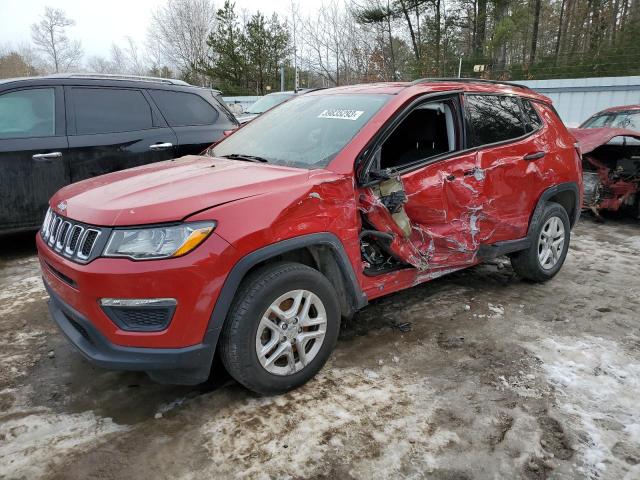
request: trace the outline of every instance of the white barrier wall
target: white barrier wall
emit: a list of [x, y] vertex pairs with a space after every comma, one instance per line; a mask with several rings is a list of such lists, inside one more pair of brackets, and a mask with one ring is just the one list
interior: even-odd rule
[[[576, 127], [593, 114], [608, 107], [636, 104], [640, 104], [640, 76], [630, 76], [626, 77], [606, 77], [592, 78], [516, 81], [515, 83], [523, 84], [551, 98], [555, 107], [565, 124], [570, 127]], [[240, 104], [245, 109], [257, 100], [260, 96], [225, 97], [224, 100], [229, 104]]]
[[630, 76], [626, 77], [608, 77], [573, 79], [518, 81], [514, 82], [526, 85], [551, 98], [557, 111], [566, 125], [570, 127], [576, 127], [593, 114], [608, 107], [636, 104], [640, 104], [640, 76]]

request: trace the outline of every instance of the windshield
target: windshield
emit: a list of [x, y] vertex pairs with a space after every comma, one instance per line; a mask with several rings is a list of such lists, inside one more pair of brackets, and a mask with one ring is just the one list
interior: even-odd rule
[[332, 95], [307, 95], [299, 96], [260, 117], [232, 134], [208, 151], [211, 156], [222, 157], [228, 156], [257, 157], [274, 164], [304, 168], [323, 168], [336, 156], [384, 104], [389, 97], [388, 95], [344, 94]]
[[285, 101], [294, 96], [294, 94], [270, 94], [265, 96], [264, 96], [258, 100], [247, 109], [244, 113], [251, 114], [260, 114], [266, 111], [275, 106], [280, 104]]
[[587, 120], [582, 126], [582, 128], [600, 128], [604, 127], [613, 128], [619, 128], [640, 131], [640, 111], [624, 111], [620, 112], [613, 112], [595, 116]]

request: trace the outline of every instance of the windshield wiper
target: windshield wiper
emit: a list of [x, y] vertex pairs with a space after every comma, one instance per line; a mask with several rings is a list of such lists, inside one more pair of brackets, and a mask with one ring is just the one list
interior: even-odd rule
[[238, 154], [234, 153], [235, 154], [222, 155], [221, 158], [228, 158], [234, 160], [238, 160], [255, 162], [268, 163], [268, 160], [262, 157], [251, 155], [242, 154]]

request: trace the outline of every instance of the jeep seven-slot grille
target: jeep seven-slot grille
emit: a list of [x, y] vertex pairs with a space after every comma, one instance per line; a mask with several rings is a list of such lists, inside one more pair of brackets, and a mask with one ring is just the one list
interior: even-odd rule
[[44, 242], [52, 249], [58, 253], [73, 260], [81, 262], [86, 262], [92, 257], [96, 243], [102, 232], [100, 228], [78, 223], [54, 213], [51, 209], [49, 209], [44, 220], [40, 233]]

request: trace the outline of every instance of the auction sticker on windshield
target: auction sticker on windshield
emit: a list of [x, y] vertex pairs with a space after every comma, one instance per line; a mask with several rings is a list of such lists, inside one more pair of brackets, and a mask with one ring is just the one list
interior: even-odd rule
[[338, 109], [326, 109], [318, 115], [318, 118], [339, 119], [350, 120], [354, 121], [358, 119], [365, 111], [354, 110]]

